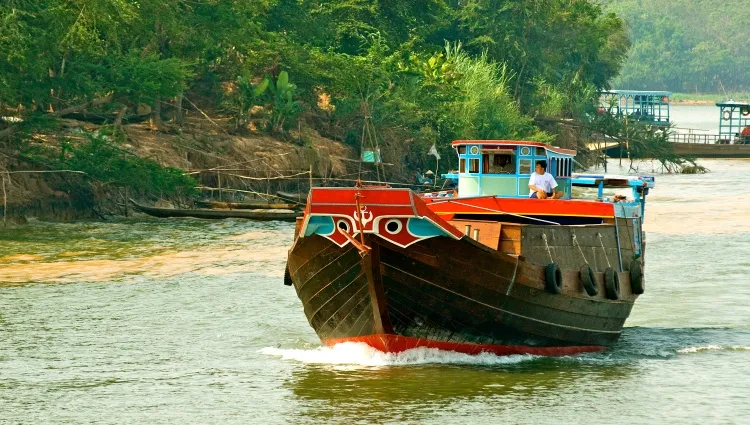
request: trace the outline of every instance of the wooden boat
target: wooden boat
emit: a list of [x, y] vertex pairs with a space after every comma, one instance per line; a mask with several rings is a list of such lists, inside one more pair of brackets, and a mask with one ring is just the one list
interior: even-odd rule
[[297, 204], [303, 204], [307, 201], [308, 193], [294, 193], [279, 191], [276, 192], [276, 197], [284, 201]]
[[271, 203], [264, 201], [236, 202], [210, 201], [195, 201], [196, 204], [203, 208], [220, 209], [295, 209], [299, 208], [299, 204], [285, 203]]
[[257, 220], [281, 220], [292, 221], [301, 216], [302, 212], [274, 211], [235, 210], [209, 209], [184, 209], [162, 208], [152, 207], [141, 205], [131, 200], [135, 208], [139, 211], [155, 217], [163, 218], [182, 217], [188, 217], [206, 219], [215, 219], [238, 218]]
[[[572, 176], [571, 165], [575, 152], [531, 142], [511, 141], [457, 141], [453, 144], [459, 156], [458, 196], [419, 195], [407, 189], [385, 187], [313, 188], [304, 216], [297, 220], [295, 239], [288, 256], [285, 284], [294, 286], [308, 320], [324, 344], [331, 345], [342, 342], [363, 342], [385, 352], [397, 352], [421, 346], [468, 353], [563, 355], [604, 350], [617, 340], [638, 295], [644, 292], [643, 265], [644, 241], [641, 229], [646, 194], [654, 184], [653, 177]], [[559, 199], [530, 199], [527, 187], [534, 161], [546, 160], [564, 195]], [[600, 198], [603, 187], [630, 188], [633, 199], [610, 202]], [[516, 174], [493, 174], [496, 155], [507, 155], [515, 166]], [[599, 188], [599, 199], [571, 200], [572, 186]]]

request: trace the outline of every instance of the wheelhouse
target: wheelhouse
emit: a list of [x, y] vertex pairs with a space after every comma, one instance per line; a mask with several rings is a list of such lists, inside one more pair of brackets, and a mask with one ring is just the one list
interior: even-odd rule
[[608, 112], [620, 117], [627, 117], [632, 120], [659, 126], [668, 126], [670, 122], [670, 106], [669, 98], [672, 93], [665, 91], [645, 91], [623, 90], [608, 90], [601, 92], [600, 100], [600, 107], [604, 112]]
[[715, 103], [720, 109], [719, 132], [719, 139], [718, 143], [750, 143], [750, 136], [745, 128], [750, 126], [750, 103], [746, 102], [740, 102], [732, 100]]
[[522, 141], [492, 140], [457, 140], [452, 145], [458, 156], [459, 164], [457, 176], [458, 197], [493, 196], [505, 198], [526, 198], [530, 195], [528, 185], [531, 174], [535, 172], [536, 162], [543, 160], [547, 162], [547, 172], [553, 175], [558, 185], [557, 189], [564, 192], [563, 199], [571, 199], [571, 180], [575, 151], [553, 147], [542, 143]]

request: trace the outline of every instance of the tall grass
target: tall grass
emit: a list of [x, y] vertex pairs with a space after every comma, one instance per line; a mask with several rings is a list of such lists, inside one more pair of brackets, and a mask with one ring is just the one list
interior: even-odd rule
[[446, 46], [446, 60], [454, 64], [456, 73], [460, 76], [456, 82], [461, 95], [451, 106], [459, 134], [465, 139], [520, 139], [542, 141], [550, 141], [551, 137], [534, 126], [531, 117], [522, 114], [510, 91], [510, 82], [513, 76], [505, 64], [501, 64], [490, 61], [485, 52], [477, 57], [471, 57], [461, 50], [461, 43], [448, 44]]

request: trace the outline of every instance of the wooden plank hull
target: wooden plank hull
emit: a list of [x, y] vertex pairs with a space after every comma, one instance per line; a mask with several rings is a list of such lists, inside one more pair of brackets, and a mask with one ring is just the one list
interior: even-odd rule
[[[603, 295], [590, 297], [583, 291], [576, 270], [564, 270], [561, 295], [545, 292], [543, 267], [486, 247], [466, 237], [459, 240], [443, 237], [427, 239], [405, 248], [373, 235], [367, 235], [364, 242], [373, 249], [364, 258], [352, 244], [340, 247], [324, 237], [312, 235], [297, 239], [289, 254], [288, 265], [293, 284], [302, 303], [309, 322], [323, 342], [329, 344], [345, 341], [363, 341], [380, 350], [395, 352], [416, 346], [441, 348], [473, 354], [484, 351], [500, 354], [527, 353], [549, 355], [560, 355], [600, 350], [616, 341], [637, 297], [630, 292], [627, 272], [619, 273], [622, 291], [618, 301], [607, 300]], [[596, 273], [597, 283], [603, 289], [603, 273]]]

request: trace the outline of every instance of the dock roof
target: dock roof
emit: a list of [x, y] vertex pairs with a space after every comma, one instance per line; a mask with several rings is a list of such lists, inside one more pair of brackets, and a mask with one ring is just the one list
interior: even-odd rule
[[642, 95], [663, 96], [671, 96], [672, 93], [667, 91], [650, 91], [628, 90], [616, 90], [605, 90], [600, 93], [604, 94], [608, 94], [631, 95]]
[[749, 102], [736, 101], [729, 99], [731, 100], [716, 102], [716, 106], [725, 106], [729, 107], [734, 106], [750, 106]]

